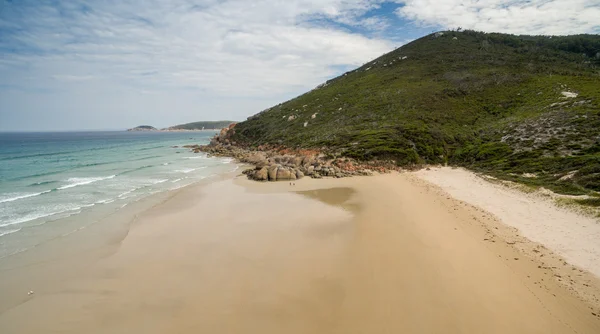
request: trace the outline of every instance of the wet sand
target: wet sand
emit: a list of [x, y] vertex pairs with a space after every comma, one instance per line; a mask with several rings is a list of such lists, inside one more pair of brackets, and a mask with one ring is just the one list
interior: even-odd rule
[[182, 189], [166, 201], [138, 215], [126, 235], [107, 255], [98, 257], [81, 272], [38, 292], [22, 303], [0, 313], [0, 333], [382, 333], [600, 333], [600, 319], [592, 314], [594, 310], [557, 282], [540, 265], [539, 259], [526, 257], [516, 248], [504, 242], [488, 243], [480, 212], [451, 198], [432, 185], [410, 174], [391, 174], [378, 176], [333, 180], [298, 180], [293, 187], [286, 182], [266, 184], [251, 183], [242, 177]]

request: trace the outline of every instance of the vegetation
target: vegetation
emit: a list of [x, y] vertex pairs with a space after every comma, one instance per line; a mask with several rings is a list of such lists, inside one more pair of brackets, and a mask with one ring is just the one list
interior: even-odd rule
[[168, 128], [168, 130], [191, 130], [214, 129], [221, 129], [230, 125], [234, 121], [201, 121], [197, 122], [189, 123], [173, 126]]
[[282, 145], [295, 148], [320, 148], [331, 154], [363, 159], [393, 160], [400, 165], [448, 163], [486, 172], [498, 177], [537, 186], [544, 186], [561, 193], [588, 194], [600, 191], [600, 35], [584, 35], [560, 37], [510, 35], [470, 31], [448, 31], [423, 37], [322, 85], [303, 95], [262, 112], [237, 125], [235, 141], [251, 146], [266, 144]]
[[147, 125], [141, 125], [134, 128], [127, 130], [130, 131], [157, 131], [157, 129], [155, 127]]

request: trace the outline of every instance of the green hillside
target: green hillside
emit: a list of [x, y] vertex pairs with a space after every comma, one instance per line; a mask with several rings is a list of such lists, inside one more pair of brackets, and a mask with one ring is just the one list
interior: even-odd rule
[[230, 125], [234, 121], [201, 121], [197, 122], [188, 123], [174, 126], [168, 128], [168, 130], [191, 130], [214, 129], [221, 129]]
[[489, 34], [471, 31], [448, 31], [427, 36], [406, 45], [337, 78], [303, 95], [264, 111], [237, 125], [234, 140], [249, 146], [270, 144], [296, 148], [320, 148], [332, 155], [353, 157], [362, 160], [393, 160], [399, 165], [447, 163], [471, 168], [509, 179], [545, 186], [564, 193], [587, 193], [591, 190], [600, 191], [600, 35], [586, 35], [556, 37]]

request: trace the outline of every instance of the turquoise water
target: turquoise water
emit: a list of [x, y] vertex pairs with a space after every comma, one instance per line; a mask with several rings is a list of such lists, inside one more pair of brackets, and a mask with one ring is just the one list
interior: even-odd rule
[[[28, 250], [58, 236], [66, 235], [95, 222], [129, 204], [155, 193], [176, 189], [215, 175], [236, 169], [229, 159], [209, 158], [202, 154], [194, 154], [182, 145], [207, 143], [215, 132], [74, 132], [70, 133], [0, 133], [0, 258]], [[70, 224], [61, 223], [68, 217]]]

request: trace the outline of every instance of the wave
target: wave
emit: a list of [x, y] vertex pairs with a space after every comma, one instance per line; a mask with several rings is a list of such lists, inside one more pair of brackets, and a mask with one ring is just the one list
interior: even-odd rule
[[49, 172], [45, 172], [31, 175], [28, 175], [20, 177], [16, 177], [8, 180], [9, 181], [16, 181], [31, 178], [46, 176], [58, 174], [62, 173], [68, 170], [69, 169], [63, 169], [61, 170], [53, 171]]
[[177, 172], [187, 174], [196, 170], [198, 169], [196, 168], [191, 168], [187, 169], [175, 170], [175, 172]]
[[120, 173], [117, 175], [123, 175], [131, 173], [142, 170], [154, 167], [157, 165], [146, 165], [144, 166], [138, 167], [133, 169], [127, 170]]
[[[50, 212], [35, 213], [23, 216], [16, 220], [4, 223], [0, 223], [0, 227], [4, 227], [9, 226], [21, 224], [38, 219], [49, 217], [62, 214], [69, 213], [64, 217], [58, 217], [57, 219], [69, 217], [73, 215], [81, 213], [81, 209], [92, 207], [96, 205], [96, 202], [91, 204], [87, 204], [74, 207], [70, 207]], [[41, 223], [33, 226], [43, 225], [49, 221], [45, 221]]]
[[203, 167], [193, 168], [187, 168], [175, 170], [172, 172], [178, 173], [182, 173], [187, 174], [197, 170], [201, 170], [207, 168], [207, 166], [201, 166]]
[[111, 199], [100, 200], [95, 202], [94, 204], [107, 204], [111, 203], [115, 201], [115, 199], [109, 198]]
[[55, 189], [59, 190], [62, 190], [88, 184], [94, 183], [99, 181], [111, 179], [117, 176], [115, 175], [110, 175], [112, 176], [103, 177], [99, 177], [79, 178], [71, 178], [66, 181], [72, 183]]
[[20, 231], [22, 229], [18, 228], [20, 229], [8, 230], [9, 231], [0, 232], [0, 237], [10, 234], [15, 233]]
[[30, 158], [49, 156], [70, 154], [75, 153], [95, 151], [108, 150], [115, 148], [130, 147], [136, 144], [120, 144], [118, 145], [105, 146], [95, 147], [89, 147], [82, 149], [74, 150], [70, 151], [48, 152], [34, 154], [24, 155], [19, 155], [0, 158], [0, 161], [12, 160], [16, 160]]
[[19, 195], [14, 197], [2, 199], [1, 198], [0, 203], [3, 203], [10, 202], [22, 199], [38, 196], [43, 194], [51, 192], [53, 190], [49, 190], [45, 191], [37, 193], [27, 194]]
[[138, 149], [137, 151], [144, 151], [160, 148], [166, 147], [163, 145], [159, 146], [157, 146], [142, 148]]
[[129, 198], [135, 196], [126, 196], [138, 190], [150, 187], [153, 185], [160, 184], [169, 181], [169, 179], [148, 179], [146, 180], [141, 180], [143, 183], [143, 185], [136, 187], [133, 188], [124, 192], [117, 196], [118, 199], [124, 199]]
[[[174, 187], [169, 189], [169, 190], [174, 191], [172, 190], [177, 190], [181, 188], [186, 187], [193, 184], [198, 182], [204, 179], [209, 178], [218, 174], [213, 174], [208, 176], [203, 176], [195, 178], [193, 182], [188, 182]], [[186, 179], [188, 179], [187, 177]]]
[[[11, 202], [19, 200], [38, 196], [49, 193], [54, 191], [63, 190], [83, 185], [94, 183], [99, 181], [111, 179], [117, 176], [116, 175], [112, 175], [107, 177], [101, 177], [79, 178], [70, 178], [66, 181], [72, 183], [56, 188], [36, 193], [22, 194], [17, 195], [13, 197], [4, 198], [0, 199], [0, 203], [4, 203]], [[55, 183], [58, 181], [45, 181], [41, 182], [35, 183], [28, 185], [31, 186], [45, 185]]]
[[46, 181], [36, 182], [28, 185], [29, 187], [33, 187], [43, 185], [47, 185], [55, 183], [59, 182], [58, 181], [50, 180], [51, 181]]
[[64, 151], [62, 152], [48, 152], [35, 154], [27, 155], [15, 156], [7, 157], [0, 159], [0, 161], [12, 160], [16, 160], [30, 158], [47, 156], [68, 154], [79, 152], [81, 151]]
[[152, 159], [157, 158], [163, 157], [159, 155], [155, 155], [157, 156], [152, 156], [140, 158], [139, 159], [131, 160], [132, 161], [140, 161]]
[[87, 167], [101, 166], [110, 164], [119, 163], [123, 161], [107, 161], [105, 162], [87, 163], [80, 163], [72, 166], [72, 169], [79, 169]]
[[133, 188], [133, 189], [126, 191], [119, 195], [118, 196], [119, 199], [122, 199], [127, 198], [132, 196], [125, 196], [133, 192], [138, 189], [140, 188]]
[[58, 214], [71, 211], [78, 210], [74, 208], [74, 209], [59, 211], [47, 213], [41, 213], [28, 215], [14, 221], [8, 222], [9, 223], [0, 224], [0, 227], [4, 227], [14, 225], [21, 224], [30, 221], [55, 215]]
[[[7, 181], [16, 181], [47, 176], [59, 174], [69, 171], [76, 170], [84, 169], [89, 167], [93, 167], [113, 164], [117, 164], [125, 162], [133, 162], [147, 160], [162, 157], [158, 155], [152, 155], [154, 156], [149, 156], [131, 160], [116, 160], [103, 162], [89, 163], [82, 163], [73, 165], [68, 168], [65, 168], [58, 170], [22, 176], [9, 179]], [[36, 183], [32, 183], [31, 186], [35, 186], [50, 183], [54, 181], [43, 181]], [[151, 167], [156, 165], [148, 165], [132, 170], [133, 171]], [[117, 174], [119, 175], [131, 172], [131, 171], [127, 171]], [[68, 153], [80, 152], [78, 151], [73, 151]]]

